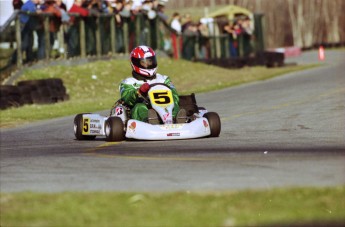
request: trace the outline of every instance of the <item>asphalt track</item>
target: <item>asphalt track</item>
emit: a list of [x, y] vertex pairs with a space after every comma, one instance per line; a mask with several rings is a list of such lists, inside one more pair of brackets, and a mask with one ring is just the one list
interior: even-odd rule
[[[0, 192], [35, 191], [47, 192], [70, 191], [180, 191], [213, 191], [241, 189], [262, 189], [278, 187], [309, 186], [332, 186], [345, 185], [345, 51], [328, 51], [325, 63], [322, 67], [289, 74], [273, 79], [208, 93], [196, 96], [199, 105], [221, 114], [222, 130], [220, 137], [191, 140], [151, 142], [137, 141], [129, 141], [118, 143], [106, 143], [103, 138], [98, 138], [94, 141], [78, 141], [73, 138], [73, 116], [19, 126], [13, 129], [1, 129]], [[317, 62], [317, 52], [309, 52], [292, 61], [306, 63]]]

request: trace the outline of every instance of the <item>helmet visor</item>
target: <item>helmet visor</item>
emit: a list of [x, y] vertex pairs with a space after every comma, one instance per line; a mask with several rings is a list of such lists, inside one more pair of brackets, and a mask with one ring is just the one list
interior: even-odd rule
[[136, 58], [132, 57], [132, 63], [136, 66], [140, 68], [147, 69], [153, 69], [157, 67], [157, 63], [156, 56], [150, 56], [152, 57], [142, 58]]

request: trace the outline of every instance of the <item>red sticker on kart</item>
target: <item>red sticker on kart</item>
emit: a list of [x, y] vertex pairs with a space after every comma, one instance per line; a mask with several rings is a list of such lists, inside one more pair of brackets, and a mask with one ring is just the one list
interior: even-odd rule
[[167, 136], [169, 137], [176, 136], [180, 136], [180, 133], [168, 133]]
[[117, 107], [115, 112], [116, 112], [117, 117], [118, 116], [122, 114], [123, 112], [123, 108], [121, 107]]
[[206, 120], [203, 120], [204, 127], [207, 128], [209, 126]]
[[129, 126], [128, 128], [134, 132], [136, 128], [136, 122], [132, 122]]

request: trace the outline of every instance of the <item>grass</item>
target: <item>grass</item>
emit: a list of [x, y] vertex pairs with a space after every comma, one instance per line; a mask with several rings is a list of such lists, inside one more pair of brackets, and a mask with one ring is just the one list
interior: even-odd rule
[[68, 192], [53, 194], [28, 192], [7, 194], [2, 192], [0, 201], [1, 209], [1, 226], [120, 226], [268, 226], [272, 225], [276, 226], [298, 224], [306, 224], [312, 225], [323, 223], [321, 226], [337, 223], [345, 223], [345, 187], [334, 187], [332, 188], [302, 188], [231, 192], [201, 193], [202, 192], [148, 193], [82, 192]]
[[[84, 112], [92, 112], [109, 109], [112, 105], [119, 97], [118, 84], [125, 78], [131, 76], [131, 69], [128, 60], [112, 60], [110, 61], [99, 61], [77, 66], [55, 66], [32, 70], [33, 69], [27, 69], [19, 80], [54, 78], [62, 78], [65, 86], [70, 97], [69, 101], [48, 105], [28, 105], [18, 108], [13, 108], [0, 111], [1, 118], [0, 127], [11, 127], [34, 121], [72, 115]], [[170, 76], [180, 94], [204, 92], [233, 86], [254, 81], [263, 80], [287, 73], [314, 67], [316, 65], [298, 66], [290, 66], [278, 68], [254, 67], [247, 67], [240, 69], [226, 69], [214, 66], [197, 63], [181, 60], [176, 61], [162, 57], [159, 61], [159, 68], [157, 72]], [[95, 79], [91, 78], [94, 74], [97, 78]]]
[[5, 67], [8, 63], [9, 59], [13, 53], [13, 49], [6, 49], [0, 48], [0, 68]]

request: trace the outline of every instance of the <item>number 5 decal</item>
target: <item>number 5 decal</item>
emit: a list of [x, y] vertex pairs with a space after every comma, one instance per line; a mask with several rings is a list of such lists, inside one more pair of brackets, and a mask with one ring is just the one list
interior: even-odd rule
[[83, 118], [83, 133], [81, 134], [89, 134], [89, 118]]
[[155, 90], [151, 92], [150, 92], [149, 96], [152, 103], [159, 106], [165, 106], [169, 105], [173, 103], [172, 92], [169, 90]]

